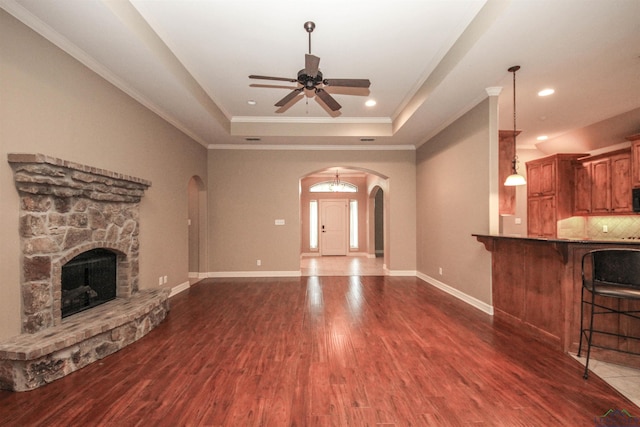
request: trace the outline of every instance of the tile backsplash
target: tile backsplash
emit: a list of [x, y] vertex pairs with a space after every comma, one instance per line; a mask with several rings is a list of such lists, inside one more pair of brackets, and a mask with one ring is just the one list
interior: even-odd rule
[[573, 217], [562, 220], [558, 222], [558, 237], [562, 238], [579, 239], [585, 238], [595, 240], [601, 240], [624, 239], [635, 238], [640, 239], [640, 215], [624, 215], [622, 216], [601, 216]]

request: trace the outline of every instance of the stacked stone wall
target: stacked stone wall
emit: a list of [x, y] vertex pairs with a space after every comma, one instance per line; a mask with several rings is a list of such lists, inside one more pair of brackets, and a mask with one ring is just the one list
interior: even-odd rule
[[[73, 372], [118, 350], [142, 337], [162, 322], [169, 310], [168, 290], [139, 290], [139, 201], [151, 183], [144, 180], [39, 154], [9, 154], [8, 160], [13, 169], [15, 182], [20, 197], [19, 228], [22, 250], [21, 264], [22, 318], [22, 334], [0, 343], [0, 389], [24, 391], [39, 387]], [[117, 299], [61, 320], [61, 268], [79, 254], [97, 248], [109, 249], [117, 254]]]
[[96, 248], [110, 249], [118, 254], [117, 297], [127, 297], [138, 291], [139, 223], [139, 203], [150, 182], [141, 179], [99, 169], [38, 154], [9, 154], [9, 161], [13, 167], [15, 181], [20, 197], [19, 231], [22, 248], [22, 331], [28, 333], [34, 333], [61, 323], [61, 273], [63, 265], [81, 253]]

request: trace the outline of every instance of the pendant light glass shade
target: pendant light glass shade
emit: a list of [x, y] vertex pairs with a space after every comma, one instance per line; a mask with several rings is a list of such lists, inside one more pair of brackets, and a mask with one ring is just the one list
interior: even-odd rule
[[515, 74], [521, 67], [517, 65], [509, 68], [508, 71], [513, 73], [513, 135], [514, 153], [514, 157], [512, 161], [512, 174], [508, 176], [504, 183], [505, 186], [515, 186], [526, 185], [526, 181], [524, 177], [518, 173], [518, 158], [516, 152], [516, 138], [517, 134], [516, 127], [516, 85]]
[[522, 175], [515, 173], [516, 174], [509, 175], [505, 181], [504, 184], [506, 186], [515, 186], [526, 185], [526, 181], [524, 177]]

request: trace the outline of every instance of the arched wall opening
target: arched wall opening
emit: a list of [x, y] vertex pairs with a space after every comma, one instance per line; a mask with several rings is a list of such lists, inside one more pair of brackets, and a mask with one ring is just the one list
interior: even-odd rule
[[[301, 177], [299, 183], [300, 205], [300, 224], [301, 228], [300, 251], [301, 257], [308, 256], [322, 256], [322, 241], [319, 237], [314, 247], [312, 239], [312, 208], [320, 209], [320, 204], [323, 200], [336, 201], [344, 200], [348, 202], [357, 201], [358, 217], [357, 247], [347, 246], [346, 256], [362, 256], [373, 258], [378, 254], [384, 257], [385, 269], [388, 264], [388, 240], [389, 233], [386, 209], [389, 205], [388, 200], [389, 178], [375, 171], [361, 168], [346, 166], [333, 166], [324, 169], [313, 171]], [[310, 192], [310, 187], [318, 183], [335, 180], [336, 171], [340, 180], [358, 186], [358, 193], [323, 192], [317, 193]], [[316, 236], [322, 236], [322, 224], [317, 213]], [[383, 246], [376, 251], [376, 241]], [[380, 198], [376, 204], [376, 194]], [[353, 231], [349, 227], [348, 234]], [[376, 215], [376, 205], [379, 210]], [[376, 232], [380, 233], [376, 239]], [[347, 209], [351, 210], [351, 204]]]
[[187, 221], [188, 231], [188, 258], [189, 276], [190, 280], [203, 278], [202, 274], [205, 274], [207, 270], [206, 261], [206, 211], [207, 204], [206, 193], [206, 187], [203, 181], [199, 176], [195, 175], [190, 178], [187, 188], [188, 196], [188, 217]]

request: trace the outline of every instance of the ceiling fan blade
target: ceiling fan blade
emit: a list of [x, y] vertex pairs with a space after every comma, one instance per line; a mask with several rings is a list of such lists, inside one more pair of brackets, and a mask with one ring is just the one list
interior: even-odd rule
[[325, 79], [323, 82], [325, 85], [332, 86], [353, 87], [362, 88], [369, 88], [371, 83], [368, 79]]
[[336, 111], [340, 109], [342, 107], [341, 106], [329, 93], [322, 89], [317, 89], [316, 94], [332, 111]]
[[316, 56], [309, 54], [305, 54], [305, 74], [311, 77], [315, 77], [318, 75], [320, 58]]
[[290, 78], [274, 77], [268, 76], [254, 75], [250, 75], [249, 78], [254, 79], [272, 80], [279, 81], [293, 82], [297, 82], [297, 80], [295, 79]]
[[283, 107], [287, 104], [299, 94], [303, 89], [304, 88], [298, 88], [289, 93], [289, 94], [275, 104], [275, 106], [279, 107]]

